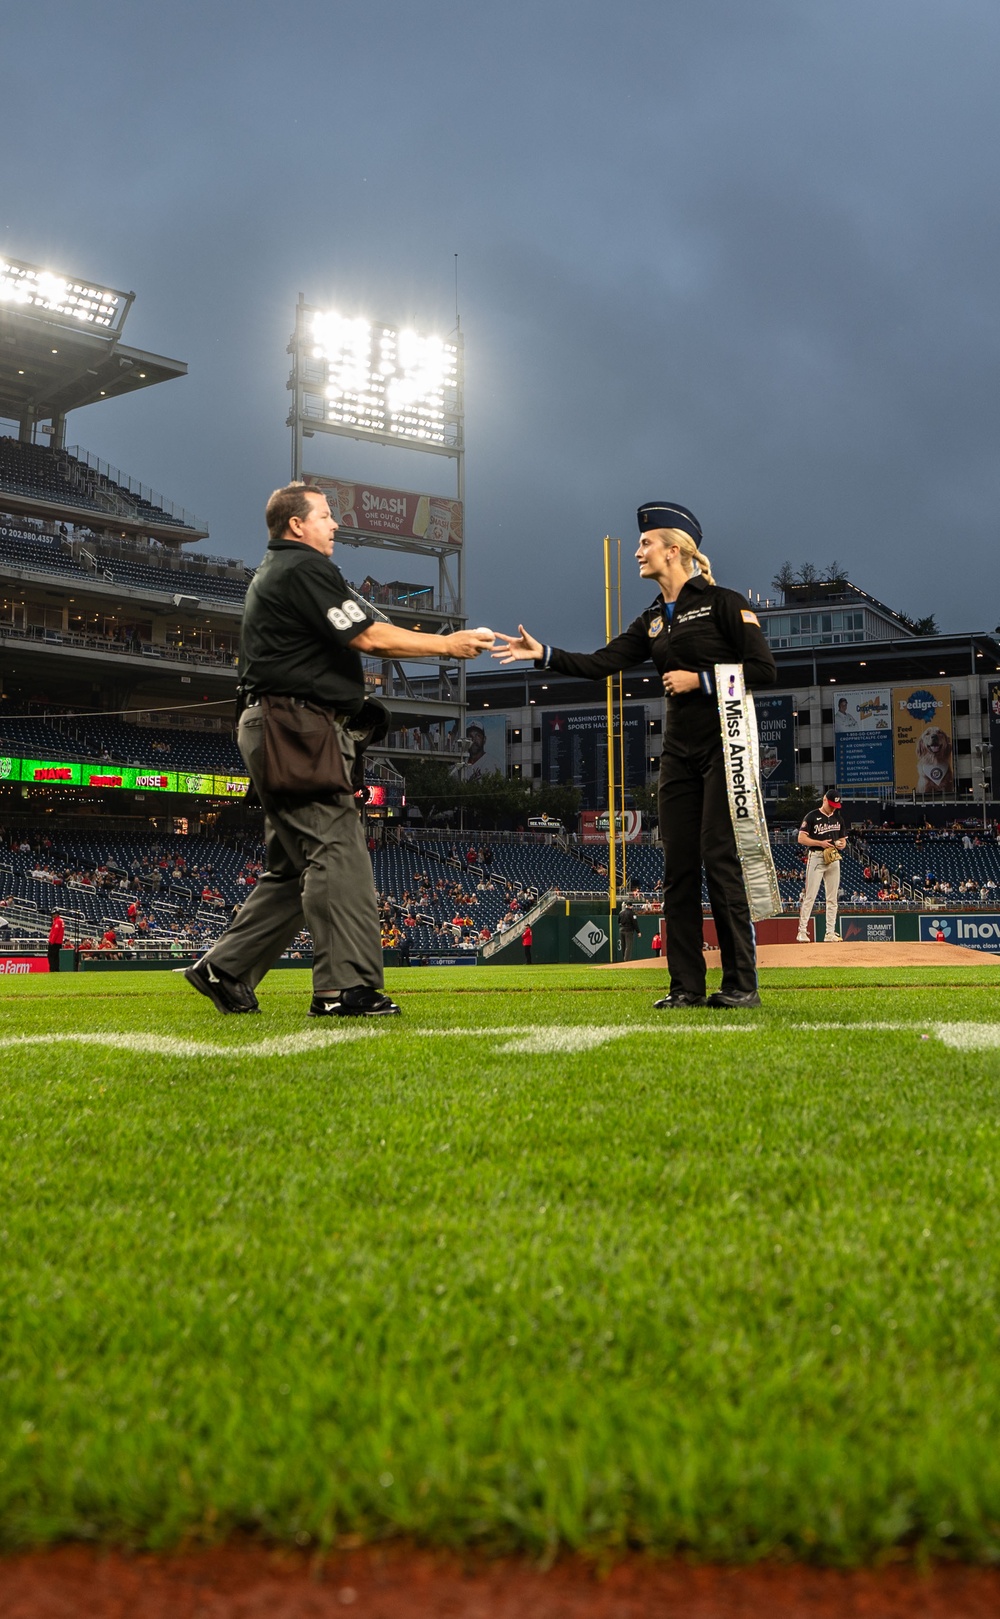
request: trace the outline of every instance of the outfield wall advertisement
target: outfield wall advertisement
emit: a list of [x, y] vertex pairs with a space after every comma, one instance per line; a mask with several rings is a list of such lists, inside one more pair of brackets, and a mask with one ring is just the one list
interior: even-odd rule
[[840, 917], [840, 933], [843, 940], [853, 942], [895, 942], [895, 919], [892, 915], [873, 917], [846, 915], [841, 910]]
[[919, 937], [922, 942], [941, 942], [1000, 954], [1000, 914], [979, 913], [962, 915], [951, 913], [934, 913], [919, 916]]
[[896, 789], [925, 796], [937, 795], [953, 797], [955, 788], [950, 684], [893, 687], [895, 782]]
[[839, 693], [834, 710], [836, 780], [839, 786], [862, 786], [889, 789], [893, 780], [892, 694], [889, 688], [864, 688]]

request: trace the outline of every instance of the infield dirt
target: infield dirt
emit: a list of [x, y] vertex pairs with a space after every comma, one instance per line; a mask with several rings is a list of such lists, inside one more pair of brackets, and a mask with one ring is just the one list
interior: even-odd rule
[[[859, 968], [936, 967], [945, 963], [950, 967], [994, 967], [1000, 975], [1000, 954], [945, 943], [929, 942], [874, 943], [869, 942], [834, 944], [783, 944], [758, 946], [757, 963], [759, 968]], [[654, 958], [611, 964], [616, 969], [663, 968], [663, 964]], [[706, 947], [709, 966], [718, 965], [718, 950]]]
[[766, 1619], [993, 1619], [1000, 1609], [1000, 1571], [939, 1565], [923, 1573], [902, 1567], [849, 1572], [768, 1565], [739, 1568], [660, 1563], [634, 1557], [602, 1575], [579, 1560], [569, 1559], [544, 1572], [517, 1561], [466, 1562], [400, 1547], [342, 1552], [321, 1563], [302, 1553], [234, 1545], [169, 1557], [131, 1556], [75, 1546], [0, 1561], [0, 1607], [5, 1619], [329, 1619], [349, 1613], [360, 1619]]

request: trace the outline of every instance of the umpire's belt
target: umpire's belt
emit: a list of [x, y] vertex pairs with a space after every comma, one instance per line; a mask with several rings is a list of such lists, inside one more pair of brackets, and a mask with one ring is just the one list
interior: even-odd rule
[[[344, 711], [338, 710], [329, 705], [318, 703], [313, 699], [307, 699], [289, 696], [286, 700], [298, 706], [309, 707], [316, 709], [322, 709], [331, 714], [337, 723], [346, 726], [358, 717], [358, 711]], [[244, 711], [261, 707], [261, 700], [260, 696], [249, 697], [244, 706]]]

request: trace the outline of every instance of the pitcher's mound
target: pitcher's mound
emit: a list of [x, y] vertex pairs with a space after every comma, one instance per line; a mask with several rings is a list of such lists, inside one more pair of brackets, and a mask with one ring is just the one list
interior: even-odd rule
[[[758, 968], [804, 968], [859, 967], [875, 969], [911, 966], [931, 968], [946, 964], [950, 967], [994, 967], [1000, 972], [1000, 954], [944, 943], [915, 941], [893, 943], [859, 942], [831, 944], [795, 944], [759, 945], [757, 954]], [[617, 969], [664, 968], [665, 964], [656, 959], [645, 959], [624, 963], [611, 964]], [[716, 948], [707, 948], [706, 955], [710, 966], [719, 964], [719, 954]]]

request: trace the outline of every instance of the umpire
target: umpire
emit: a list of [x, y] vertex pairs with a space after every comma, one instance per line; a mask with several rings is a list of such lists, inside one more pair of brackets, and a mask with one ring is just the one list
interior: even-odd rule
[[[758, 1006], [755, 939], [728, 803], [720, 718], [713, 674], [715, 664], [739, 662], [748, 687], [773, 684], [777, 669], [758, 620], [745, 597], [715, 584], [708, 559], [699, 549], [703, 533], [693, 513], [678, 504], [657, 501], [638, 508], [639, 540], [636, 556], [641, 577], [659, 584], [658, 597], [623, 633], [592, 654], [576, 654], [541, 644], [519, 625], [519, 636], [497, 636], [503, 646], [492, 655], [504, 662], [531, 657], [538, 667], [595, 680], [653, 659], [667, 697], [659, 788], [659, 825], [665, 860], [664, 891], [670, 992], [654, 1006], [669, 1010], [698, 1006], [737, 1008]], [[721, 988], [707, 999], [701, 891], [703, 865], [723, 963]]]
[[[491, 636], [465, 631], [442, 636], [413, 632], [375, 620], [351, 593], [339, 569], [331, 563], [336, 525], [324, 493], [294, 482], [274, 492], [267, 503], [268, 550], [247, 591], [241, 634], [241, 685], [246, 701], [237, 732], [240, 750], [265, 812], [266, 870], [223, 935], [184, 976], [223, 1013], [258, 1012], [255, 988], [305, 924], [313, 940], [313, 992], [309, 1016], [377, 1016], [398, 1014], [399, 1008], [384, 994], [381, 940], [372, 868], [350, 782], [359, 755], [373, 728], [366, 709], [362, 651], [383, 657], [471, 659], [492, 645]], [[338, 787], [276, 791], [271, 699], [291, 727], [297, 726], [307, 742], [318, 733], [330, 759], [330, 730], [339, 748]]]

